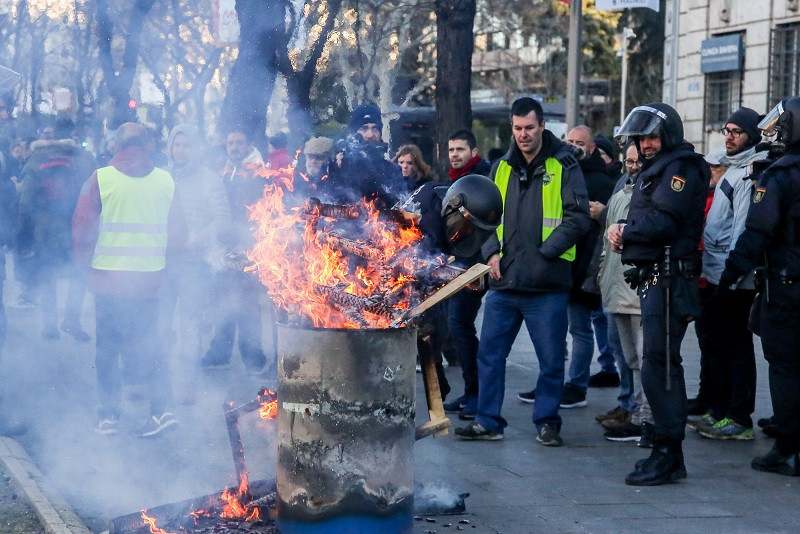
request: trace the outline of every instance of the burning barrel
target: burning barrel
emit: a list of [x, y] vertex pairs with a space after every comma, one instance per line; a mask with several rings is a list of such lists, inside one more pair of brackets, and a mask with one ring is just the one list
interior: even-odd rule
[[319, 329], [278, 326], [278, 464], [276, 474], [278, 501], [278, 529], [282, 534], [307, 533], [400, 533], [412, 531], [414, 475], [413, 470], [416, 331], [412, 328], [372, 329]]

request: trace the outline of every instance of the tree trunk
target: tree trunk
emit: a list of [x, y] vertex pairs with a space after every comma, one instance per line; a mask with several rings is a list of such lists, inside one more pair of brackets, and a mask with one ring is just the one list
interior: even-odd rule
[[225, 97], [219, 119], [219, 131], [223, 133], [233, 128], [243, 128], [249, 135], [254, 145], [260, 149], [266, 147], [266, 113], [275, 84], [277, 71], [276, 58], [277, 45], [284, 18], [284, 4], [278, 0], [237, 0], [235, 5], [240, 27], [239, 54], [231, 72]]
[[129, 106], [130, 94], [138, 62], [141, 42], [141, 36], [145, 20], [153, 5], [155, 0], [135, 0], [128, 21], [122, 65], [119, 69], [115, 68], [111, 48], [113, 36], [113, 25], [109, 13], [107, 0], [97, 0], [96, 11], [99, 50], [98, 54], [106, 85], [112, 98], [113, 108], [113, 114], [110, 125], [113, 129], [125, 122], [135, 120], [135, 114]]
[[436, 117], [436, 125], [435, 140], [437, 148], [436, 168], [440, 176], [446, 176], [449, 167], [447, 138], [452, 131], [459, 128], [471, 128], [472, 114], [470, 97], [471, 81], [471, 66], [474, 43], [473, 36], [473, 27], [476, 11], [476, 0], [436, 0], [435, 7], [437, 22], [437, 58], [435, 95]]

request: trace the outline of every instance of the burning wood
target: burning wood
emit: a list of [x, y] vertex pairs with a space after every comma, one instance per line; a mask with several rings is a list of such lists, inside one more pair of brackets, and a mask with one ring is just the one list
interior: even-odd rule
[[326, 295], [328, 299], [338, 305], [359, 310], [363, 310], [371, 313], [389, 318], [394, 318], [402, 314], [406, 310], [392, 307], [386, 304], [384, 300], [381, 296], [364, 297], [345, 292], [343, 286], [335, 287], [321, 285], [317, 285], [314, 290], [322, 295]]
[[321, 202], [317, 197], [310, 197], [303, 207], [303, 212], [308, 215], [333, 218], [336, 219], [357, 219], [362, 216], [361, 210], [358, 206], [348, 205], [330, 204]]
[[320, 243], [327, 244], [333, 248], [340, 251], [351, 254], [370, 260], [378, 261], [382, 261], [386, 258], [384, 252], [368, 243], [363, 242], [345, 237], [336, 231], [322, 232], [319, 237]]

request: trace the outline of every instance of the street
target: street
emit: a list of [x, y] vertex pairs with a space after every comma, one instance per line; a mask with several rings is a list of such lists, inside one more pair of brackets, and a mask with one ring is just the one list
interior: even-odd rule
[[[530, 406], [517, 401], [516, 392], [532, 389], [537, 368], [531, 344], [524, 329], [513, 348], [508, 367], [504, 413], [510, 424], [500, 442], [462, 442], [452, 435], [416, 442], [416, 480], [427, 489], [440, 488], [471, 495], [466, 499], [467, 515], [415, 522], [415, 532], [450, 532], [460, 527], [475, 533], [582, 532], [797, 532], [800, 528], [800, 479], [755, 472], [748, 466], [752, 457], [769, 449], [772, 443], [759, 430], [755, 442], [719, 442], [703, 439], [690, 430], [684, 445], [688, 478], [672, 485], [648, 488], [625, 486], [623, 479], [636, 460], [650, 454], [631, 443], [606, 442], [593, 416], [615, 406], [616, 388], [588, 390], [589, 407], [562, 411], [564, 448], [545, 448], [536, 442]], [[262, 382], [246, 375], [237, 355], [230, 370], [196, 373], [197, 403], [177, 406], [178, 430], [150, 440], [129, 437], [149, 413], [135, 386], [126, 389], [120, 435], [108, 437], [93, 433], [96, 405], [93, 343], [79, 343], [64, 334], [57, 341], [41, 339], [38, 310], [13, 308], [19, 290], [12, 278], [6, 281], [5, 300], [10, 326], [0, 372], [5, 409], [28, 423], [29, 433], [18, 439], [48, 480], [95, 533], [106, 530], [110, 519], [146, 508], [212, 493], [237, 483], [222, 408], [224, 400], [242, 403], [254, 398]], [[256, 413], [241, 420], [244, 449], [251, 480], [274, 478], [274, 423], [261, 421]], [[699, 355], [694, 331], [690, 328], [683, 347], [690, 396], [696, 391]], [[765, 368], [759, 344], [756, 418], [771, 415]], [[427, 417], [421, 378], [418, 374], [417, 417], [420, 423]], [[84, 328], [94, 336], [91, 296], [87, 296], [83, 317]], [[446, 370], [455, 394], [461, 393], [460, 368]], [[175, 365], [176, 372], [189, 373], [187, 365]], [[452, 416], [453, 426], [465, 424]], [[460, 518], [471, 522], [460, 526]]]

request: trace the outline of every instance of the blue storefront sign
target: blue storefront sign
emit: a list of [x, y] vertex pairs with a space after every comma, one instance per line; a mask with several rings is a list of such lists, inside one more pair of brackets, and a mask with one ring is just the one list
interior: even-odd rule
[[736, 34], [719, 37], [710, 38], [703, 41], [701, 45], [701, 73], [707, 73], [737, 70], [741, 70], [744, 56], [741, 35]]

